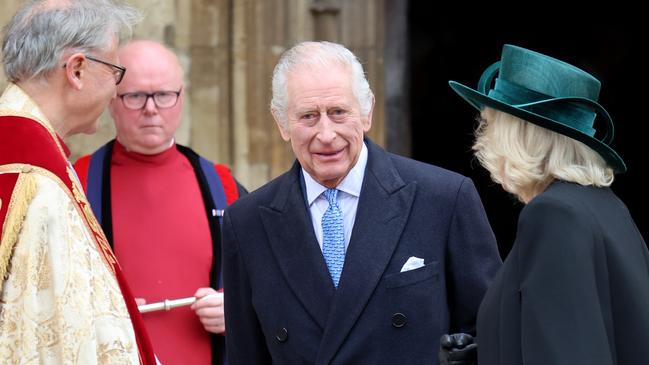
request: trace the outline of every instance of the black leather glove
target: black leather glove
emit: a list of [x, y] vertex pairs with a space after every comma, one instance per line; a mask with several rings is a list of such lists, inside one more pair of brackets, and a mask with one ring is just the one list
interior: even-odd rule
[[477, 365], [477, 342], [471, 335], [464, 333], [458, 333], [454, 334], [446, 334], [442, 336], [440, 340], [439, 361], [440, 365]]

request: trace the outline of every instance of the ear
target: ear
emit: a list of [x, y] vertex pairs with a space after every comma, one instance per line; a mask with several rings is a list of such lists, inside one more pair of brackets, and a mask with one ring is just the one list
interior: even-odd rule
[[370, 130], [372, 122], [373, 109], [375, 104], [375, 99], [373, 95], [372, 97], [372, 104], [369, 112], [367, 116], [362, 120], [363, 128], [364, 133], [366, 133]]
[[75, 89], [80, 91], [83, 87], [83, 83], [85, 80], [85, 74], [87, 70], [88, 65], [88, 61], [85, 56], [81, 53], [74, 53], [66, 59], [65, 66], [64, 66], [66, 81]]
[[288, 121], [282, 121], [280, 117], [280, 113], [276, 110], [272, 108], [271, 112], [280, 132], [282, 139], [287, 142], [290, 141], [290, 133], [288, 129]]
[[112, 120], [116, 119], [115, 118], [115, 113], [116, 103], [120, 102], [119, 101], [117, 96], [111, 98], [107, 107], [108, 110]]

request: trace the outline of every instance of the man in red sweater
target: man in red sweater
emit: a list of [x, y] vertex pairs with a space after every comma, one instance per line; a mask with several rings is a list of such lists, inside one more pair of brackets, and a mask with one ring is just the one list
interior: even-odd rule
[[148, 303], [194, 296], [197, 301], [190, 307], [181, 307], [170, 310], [143, 313], [144, 320], [160, 362], [165, 365], [186, 364], [222, 364], [224, 360], [223, 334], [225, 330], [223, 295], [220, 291], [220, 221], [223, 210], [245, 190], [233, 179], [227, 167], [209, 162], [190, 149], [175, 143], [174, 135], [180, 124], [184, 99], [183, 72], [176, 55], [164, 46], [153, 41], [139, 40], [120, 48], [119, 57], [129, 72], [117, 89], [117, 96], [108, 105], [118, 136], [92, 155], [81, 158], [75, 165], [93, 208], [97, 215], [139, 303]]

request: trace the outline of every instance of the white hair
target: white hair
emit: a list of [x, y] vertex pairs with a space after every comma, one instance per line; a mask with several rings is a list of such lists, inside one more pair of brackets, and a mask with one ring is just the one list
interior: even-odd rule
[[324, 41], [316, 42], [309, 41], [297, 44], [282, 54], [273, 72], [271, 109], [278, 117], [282, 123], [286, 123], [287, 119], [288, 99], [287, 79], [289, 74], [299, 67], [307, 65], [330, 66], [335, 64], [347, 66], [351, 69], [352, 85], [352, 91], [360, 106], [361, 116], [367, 117], [372, 109], [374, 96], [364, 73], [363, 68], [356, 56], [350, 50], [339, 44]]
[[130, 6], [114, 0], [72, 0], [60, 2], [41, 0], [30, 0], [24, 4], [12, 18], [5, 28], [2, 46], [4, 69], [9, 82], [16, 82], [45, 77], [57, 67], [64, 52], [70, 50], [81, 52], [101, 51], [107, 49], [114, 38], [124, 34], [130, 34], [133, 25], [141, 19], [141, 13]]

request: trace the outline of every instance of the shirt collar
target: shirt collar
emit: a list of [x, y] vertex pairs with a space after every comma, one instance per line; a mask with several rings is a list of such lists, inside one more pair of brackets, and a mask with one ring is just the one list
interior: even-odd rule
[[[337, 189], [358, 198], [360, 195], [363, 179], [368, 158], [368, 152], [365, 143], [363, 143], [359, 157], [355, 165], [354, 166], [336, 188]], [[319, 183], [314, 179], [302, 168], [302, 172], [304, 177], [306, 190], [307, 200], [309, 207], [327, 188]]]

